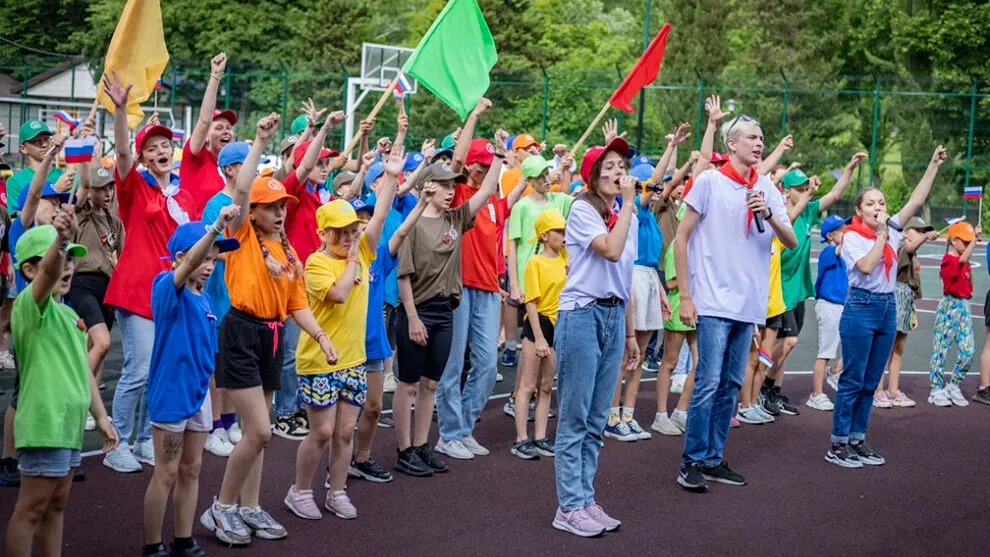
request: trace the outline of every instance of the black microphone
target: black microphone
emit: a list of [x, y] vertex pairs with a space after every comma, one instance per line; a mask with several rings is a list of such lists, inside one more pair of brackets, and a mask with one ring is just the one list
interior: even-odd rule
[[[762, 212], [754, 212], [754, 218], [757, 229], [760, 234], [765, 233], [764, 218]], [[751, 189], [748, 190], [746, 195], [747, 203], [752, 197], [761, 195], [758, 191]]]

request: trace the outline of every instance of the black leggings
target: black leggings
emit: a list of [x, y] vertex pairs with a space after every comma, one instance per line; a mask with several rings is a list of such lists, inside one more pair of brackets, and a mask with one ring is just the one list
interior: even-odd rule
[[425, 346], [419, 345], [409, 338], [409, 319], [404, 307], [400, 305], [396, 312], [396, 334], [398, 366], [398, 380], [405, 383], [416, 383], [423, 377], [436, 381], [440, 379], [447, 363], [453, 336], [452, 319], [455, 303], [451, 297], [436, 297], [417, 305], [416, 310], [419, 318], [425, 326], [427, 334], [427, 342]]

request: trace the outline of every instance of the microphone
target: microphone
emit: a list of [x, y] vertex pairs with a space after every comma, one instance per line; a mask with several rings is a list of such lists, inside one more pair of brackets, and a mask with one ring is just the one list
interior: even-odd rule
[[[765, 233], [764, 218], [762, 212], [754, 212], [754, 218], [757, 229], [760, 234]], [[746, 195], [747, 203], [752, 197], [761, 195], [756, 190], [748, 190]]]

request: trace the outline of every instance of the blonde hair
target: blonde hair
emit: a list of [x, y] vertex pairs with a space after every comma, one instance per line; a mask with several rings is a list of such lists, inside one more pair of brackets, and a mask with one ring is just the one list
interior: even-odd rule
[[759, 121], [747, 116], [741, 115], [722, 124], [720, 130], [720, 134], [723, 144], [727, 149], [729, 140], [736, 140], [744, 133], [754, 127], [760, 127]]

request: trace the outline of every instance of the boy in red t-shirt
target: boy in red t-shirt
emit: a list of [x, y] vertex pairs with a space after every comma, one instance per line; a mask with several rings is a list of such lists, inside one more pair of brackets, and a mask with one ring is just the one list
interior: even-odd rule
[[[975, 349], [969, 300], [973, 293], [973, 285], [970, 259], [981, 234], [981, 228], [978, 224], [975, 228], [967, 222], [957, 222], [949, 227], [947, 234], [949, 244], [947, 252], [942, 259], [940, 273], [943, 283], [943, 297], [937, 308], [934, 335], [934, 344], [930, 367], [931, 392], [927, 402], [936, 406], [967, 406], [968, 402], [959, 387], [970, 367]], [[946, 354], [952, 342], [958, 347], [958, 361], [954, 368], [951, 382], [946, 386], [943, 372]]]

